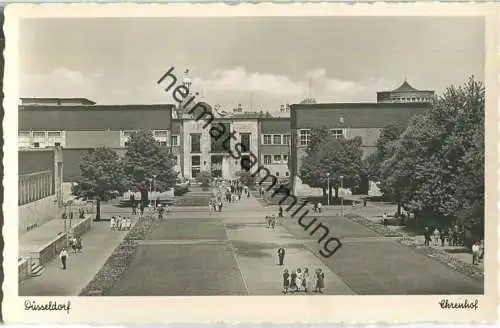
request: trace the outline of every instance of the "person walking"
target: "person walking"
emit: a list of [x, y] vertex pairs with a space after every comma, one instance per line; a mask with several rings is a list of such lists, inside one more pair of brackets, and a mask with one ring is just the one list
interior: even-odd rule
[[286, 294], [288, 293], [288, 290], [290, 286], [290, 275], [288, 271], [288, 269], [284, 269], [283, 276], [282, 274], [283, 280], [283, 293]]
[[219, 204], [219, 212], [222, 212], [223, 204], [222, 200], [221, 202], [220, 200], [218, 206]]
[[476, 241], [473, 245], [472, 248], [472, 264], [475, 265], [479, 265], [480, 249], [480, 243]]
[[285, 253], [285, 249], [281, 247], [278, 250], [278, 256], [279, 264], [281, 267], [284, 263]]
[[440, 232], [441, 247], [444, 247], [445, 246], [446, 236], [446, 229], [441, 229]]
[[386, 229], [388, 226], [388, 222], [387, 215], [385, 212], [383, 215], [383, 225]]
[[135, 207], [135, 197], [134, 193], [130, 192], [130, 198], [129, 196], [130, 204], [130, 205], [132, 209], [132, 213], [133, 215], [137, 213], [134, 212], [136, 212]]
[[279, 205], [278, 217], [279, 216], [281, 219], [283, 216], [283, 209], [281, 205]]
[[426, 226], [424, 230], [424, 239], [425, 237], [424, 245], [429, 247], [431, 238], [429, 228]]
[[212, 213], [213, 207], [212, 200], [209, 200], [208, 203], [208, 210], [210, 216]]
[[319, 213], [322, 213], [322, 203], [320, 202], [317, 203], [317, 208]]
[[322, 270], [323, 269], [318, 269], [318, 291], [319, 293], [323, 293], [322, 289], [324, 288], [324, 283], [325, 275]]
[[62, 269], [65, 270], [66, 270], [67, 265], [68, 253], [66, 249], [67, 248], [63, 248], [60, 253], [59, 255], [62, 265]]
[[434, 236], [434, 246], [438, 246], [439, 245], [440, 233], [437, 227], [436, 227], [433, 234]]
[[452, 228], [450, 228], [452, 227], [448, 228], [447, 237], [448, 242], [448, 246], [453, 246], [453, 239], [454, 237]]

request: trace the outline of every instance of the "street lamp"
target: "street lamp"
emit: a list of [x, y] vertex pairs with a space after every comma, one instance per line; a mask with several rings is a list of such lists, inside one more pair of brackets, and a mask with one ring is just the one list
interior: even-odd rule
[[[342, 217], [344, 212], [343, 205], [343, 195], [341, 195], [341, 215]], [[344, 178], [343, 176], [339, 176], [340, 180], [340, 188], [342, 192], [343, 186], [343, 178]]]
[[[153, 179], [154, 191], [153, 189], [155, 195], [156, 193], [156, 179], [157, 175], [153, 175]], [[156, 200], [156, 196], [154, 199], [154, 206], [156, 207], [157, 205]]]
[[327, 205], [330, 206], [330, 188], [329, 179], [330, 173], [326, 173], [327, 179], [327, 184], [328, 196]]
[[[148, 198], [151, 197], [152, 197], [152, 181], [153, 179], [151, 178], [146, 179], [149, 181], [149, 192], [150, 196], [149, 194]], [[150, 201], [150, 205], [152, 202], [152, 198]]]

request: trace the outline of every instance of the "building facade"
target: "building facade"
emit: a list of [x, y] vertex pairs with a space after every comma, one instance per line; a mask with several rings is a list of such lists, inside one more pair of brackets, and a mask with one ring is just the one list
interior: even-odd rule
[[327, 125], [334, 137], [351, 139], [359, 136], [362, 141], [363, 156], [366, 157], [376, 150], [376, 142], [382, 129], [390, 125], [406, 127], [412, 117], [430, 108], [430, 103], [332, 103], [330, 104], [300, 104], [291, 106], [291, 151], [291, 174], [294, 194], [299, 195], [310, 194], [311, 190], [307, 186], [303, 185], [298, 175], [305, 152], [310, 141], [312, 128]]
[[[120, 155], [124, 154], [130, 133], [139, 130], [151, 130], [159, 144], [170, 149], [176, 158], [175, 170], [181, 177], [195, 180], [200, 171], [210, 171], [213, 176], [234, 180], [242, 169], [240, 160], [233, 158], [229, 153], [236, 143], [244, 144], [246, 151], [243, 156], [255, 155], [259, 165], [265, 167], [282, 182], [292, 180], [294, 192], [300, 195], [304, 187], [297, 175], [313, 128], [326, 124], [336, 138], [348, 138], [361, 137], [364, 157], [375, 151], [375, 143], [382, 129], [389, 125], [406, 126], [412, 117], [430, 107], [434, 97], [434, 92], [417, 90], [405, 81], [400, 87], [392, 91], [377, 92], [377, 103], [328, 103], [318, 104], [312, 98], [295, 105], [285, 105], [278, 111], [284, 116], [276, 117], [261, 111], [246, 110], [239, 104], [231, 111], [224, 111], [218, 106], [212, 107], [204, 103], [213, 116], [208, 125], [205, 119], [198, 119], [185, 107], [166, 104], [158, 105], [98, 105], [93, 101], [77, 98], [66, 99], [50, 98], [23, 98], [19, 107], [19, 149], [43, 149], [47, 147], [62, 147], [65, 161], [64, 182], [71, 182], [80, 174], [79, 161], [84, 152], [91, 148], [106, 146], [115, 150]], [[233, 134], [228, 143], [218, 142], [211, 136], [210, 131], [213, 126], [223, 126], [226, 134]], [[191, 80], [185, 76], [182, 85], [191, 93]]]
[[64, 181], [70, 181], [80, 174], [79, 162], [82, 155], [89, 149], [103, 146], [115, 149], [120, 156], [124, 152], [131, 132], [139, 130], [151, 130], [160, 145], [166, 147], [170, 147], [173, 105], [97, 105], [88, 99], [62, 99], [42, 98], [38, 100], [34, 98], [22, 99], [19, 108], [19, 120], [18, 145], [20, 150], [29, 149], [43, 149], [57, 147], [63, 147], [65, 162]]
[[63, 199], [62, 181], [63, 171], [63, 160], [62, 149], [58, 147], [41, 149], [27, 149], [18, 151], [18, 195], [19, 217], [19, 232], [22, 233], [35, 228], [59, 214]]

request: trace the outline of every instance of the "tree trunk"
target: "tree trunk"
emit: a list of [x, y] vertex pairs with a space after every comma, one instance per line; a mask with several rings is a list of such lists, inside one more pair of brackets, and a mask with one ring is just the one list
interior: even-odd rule
[[323, 196], [326, 197], [327, 196], [327, 192], [326, 189], [328, 189], [324, 187], [322, 188], [323, 194]]
[[100, 200], [98, 197], [96, 200], [96, 212], [95, 221], [100, 221]]
[[397, 205], [397, 217], [401, 217], [401, 204], [398, 200]]
[[338, 199], [339, 197], [339, 188], [337, 187], [334, 188], [335, 194], [335, 199]]

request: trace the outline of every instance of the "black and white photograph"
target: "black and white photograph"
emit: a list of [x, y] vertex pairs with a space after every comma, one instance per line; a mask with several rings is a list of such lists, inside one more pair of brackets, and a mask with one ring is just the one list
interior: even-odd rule
[[[17, 109], [18, 207], [18, 296], [23, 298], [25, 310], [34, 310], [43, 301], [29, 301], [41, 297], [256, 296], [277, 296], [275, 303], [306, 295], [317, 301], [330, 296], [362, 296], [441, 295], [434, 308], [478, 310], [478, 297], [484, 296], [488, 257], [496, 268], [495, 251], [486, 235], [487, 220], [496, 220], [496, 211], [486, 215], [485, 165], [486, 76], [486, 22], [483, 16], [264, 16], [234, 17], [31, 17], [18, 20], [18, 88]], [[57, 309], [69, 311], [69, 304], [57, 300]], [[464, 295], [458, 304], [452, 295]]]

